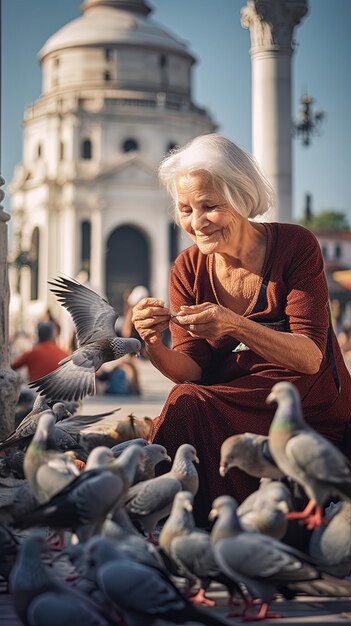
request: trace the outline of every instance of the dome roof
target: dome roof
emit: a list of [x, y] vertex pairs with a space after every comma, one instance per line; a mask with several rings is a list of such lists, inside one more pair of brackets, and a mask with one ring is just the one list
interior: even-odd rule
[[186, 44], [176, 38], [161, 26], [146, 17], [151, 10], [142, 0], [85, 0], [83, 7], [84, 14], [63, 27], [50, 37], [44, 45], [39, 54], [40, 62], [48, 54], [67, 48], [84, 46], [125, 44], [155, 47], [173, 51], [184, 54], [189, 57], [194, 58], [187, 49]]

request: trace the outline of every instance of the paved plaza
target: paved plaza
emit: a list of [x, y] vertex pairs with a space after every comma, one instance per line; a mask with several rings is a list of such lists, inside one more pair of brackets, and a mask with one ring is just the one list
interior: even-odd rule
[[[132, 412], [137, 416], [148, 416], [154, 418], [159, 414], [172, 383], [166, 379], [146, 361], [138, 361], [143, 392], [142, 396], [98, 396], [86, 399], [81, 411], [85, 414], [90, 414], [121, 407], [118, 416], [122, 418]], [[331, 625], [342, 624], [351, 624], [351, 599], [317, 598], [301, 596], [295, 600], [291, 601], [280, 600], [273, 604], [272, 611], [281, 614], [282, 618], [265, 620], [265, 624], [280, 626], [303, 626], [311, 624]], [[20, 626], [21, 622], [17, 618], [12, 605], [11, 597], [7, 594], [4, 586], [0, 587], [0, 626]], [[217, 606], [212, 610], [225, 618], [229, 611], [227, 604], [227, 595], [224, 589], [216, 584], [208, 595], [217, 601]], [[227, 621], [234, 626], [243, 622], [238, 618], [232, 618]], [[0, 486], [0, 500], [5, 488]], [[244, 622], [250, 626], [258, 622], [252, 621]]]

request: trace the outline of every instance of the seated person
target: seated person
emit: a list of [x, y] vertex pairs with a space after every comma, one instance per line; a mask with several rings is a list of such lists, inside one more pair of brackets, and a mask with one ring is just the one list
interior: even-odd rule
[[38, 340], [31, 350], [29, 350], [14, 360], [11, 364], [12, 369], [16, 370], [25, 366], [28, 372], [28, 381], [30, 382], [48, 374], [54, 370], [59, 366], [59, 362], [70, 354], [62, 349], [55, 343], [56, 335], [56, 329], [53, 321], [41, 322], [37, 325], [37, 332]]
[[[328, 290], [320, 247], [315, 237], [309, 230], [297, 225], [251, 221], [267, 212], [273, 201], [272, 189], [251, 156], [223, 136], [212, 134], [198, 137], [166, 158], [160, 168], [160, 179], [172, 196], [175, 203], [176, 218], [181, 227], [192, 239], [195, 244], [180, 253], [173, 265], [170, 276], [170, 308], [157, 298], [143, 298], [133, 309], [132, 322], [145, 343], [147, 353], [153, 365], [176, 384], [171, 391], [161, 414], [154, 422], [153, 441], [165, 446], [172, 457], [180, 444], [187, 442], [196, 447], [200, 461], [199, 467], [200, 487], [194, 503], [194, 512], [197, 524], [208, 526], [207, 516], [213, 499], [224, 493], [231, 494], [240, 502], [257, 487], [257, 480], [233, 468], [223, 479], [219, 474], [220, 446], [228, 436], [249, 431], [267, 435], [276, 407], [265, 403], [273, 385], [282, 380], [293, 382], [300, 392], [305, 417], [311, 426], [337, 445], [341, 445], [351, 414], [351, 381], [330, 321]], [[171, 331], [172, 349], [162, 343], [162, 334], [169, 327]]]

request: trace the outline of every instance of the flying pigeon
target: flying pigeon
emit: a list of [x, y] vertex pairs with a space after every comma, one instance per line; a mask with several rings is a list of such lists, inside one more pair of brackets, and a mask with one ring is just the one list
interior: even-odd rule
[[72, 278], [60, 277], [48, 283], [54, 287], [50, 289], [71, 315], [75, 326], [78, 342], [78, 349], [59, 363], [59, 367], [49, 374], [28, 385], [44, 394], [47, 400], [79, 400], [87, 395], [92, 395], [96, 394], [95, 373], [104, 363], [118, 359], [128, 354], [140, 354], [141, 344], [139, 340], [134, 338], [122, 338], [117, 336], [116, 323], [118, 314], [106, 300], [95, 292]]
[[310, 427], [305, 421], [303, 417], [300, 397], [297, 389], [291, 382], [280, 382], [274, 385], [266, 401], [270, 403], [274, 401], [279, 403], [269, 431], [269, 447], [273, 457], [281, 471], [301, 485], [309, 498], [309, 502], [304, 511], [288, 513], [286, 518], [304, 520], [308, 528], [312, 529], [320, 526], [323, 521], [323, 506], [330, 497], [336, 495], [344, 499], [351, 499], [351, 463], [334, 445]]

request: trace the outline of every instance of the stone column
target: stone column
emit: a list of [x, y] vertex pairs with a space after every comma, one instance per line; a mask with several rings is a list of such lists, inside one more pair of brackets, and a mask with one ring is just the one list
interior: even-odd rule
[[263, 171], [275, 189], [277, 196], [276, 212], [271, 217], [272, 221], [292, 222], [292, 160], [291, 151], [292, 125], [291, 102], [291, 58], [293, 50], [293, 32], [295, 27], [301, 20], [308, 10], [307, 0], [248, 0], [247, 5], [241, 10], [242, 26], [250, 30], [251, 39], [252, 79], [252, 151]]
[[2, 439], [10, 433], [14, 429], [15, 411], [15, 407], [18, 399], [20, 386], [20, 376], [10, 368], [10, 358], [8, 336], [9, 304], [9, 289], [7, 259], [7, 226], [6, 222], [10, 219], [10, 215], [5, 212], [1, 204], [4, 197], [4, 192], [1, 188], [6, 182], [0, 174], [0, 439]]

